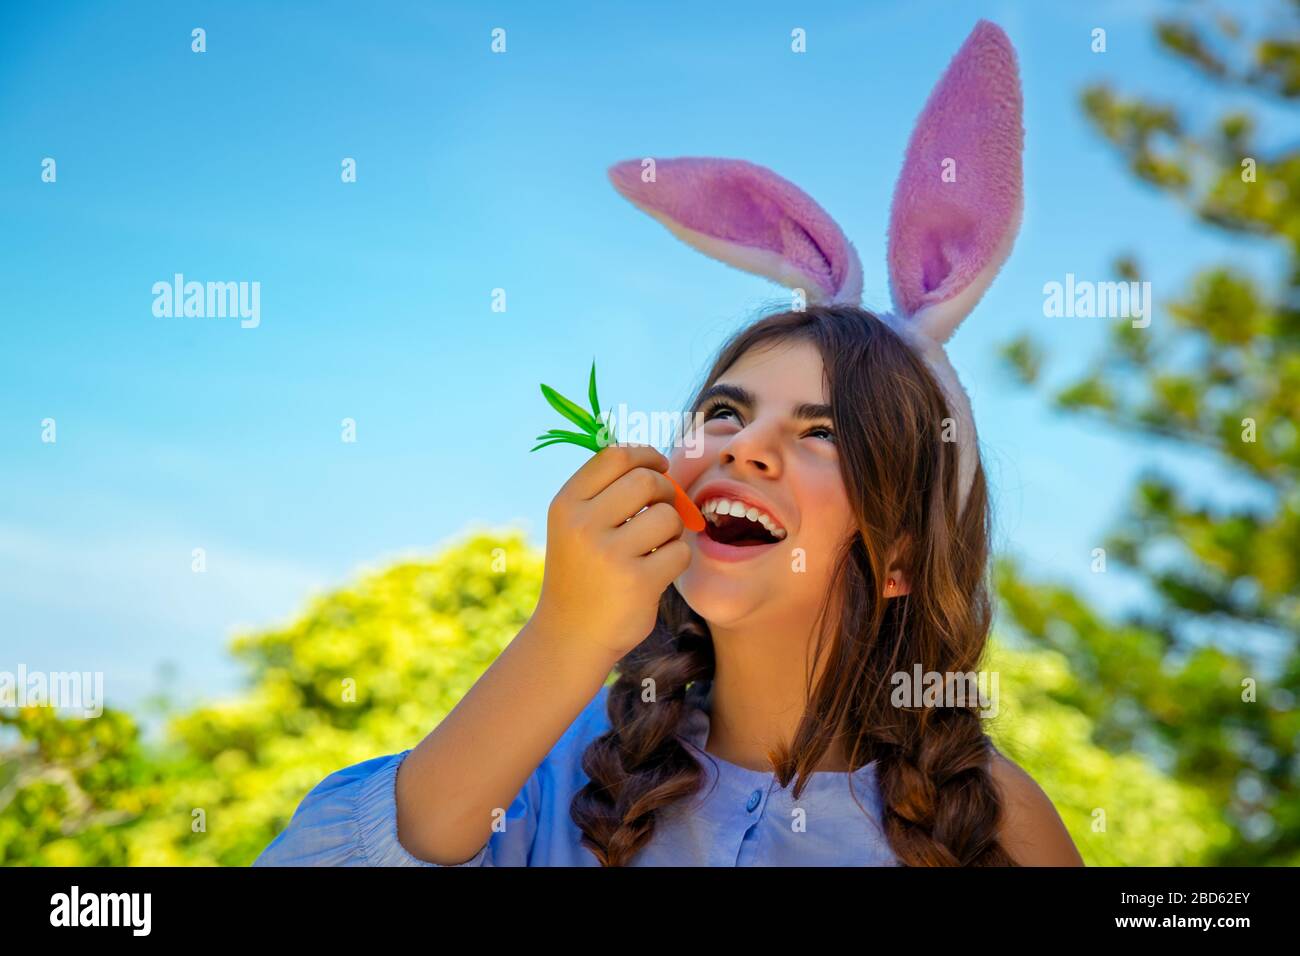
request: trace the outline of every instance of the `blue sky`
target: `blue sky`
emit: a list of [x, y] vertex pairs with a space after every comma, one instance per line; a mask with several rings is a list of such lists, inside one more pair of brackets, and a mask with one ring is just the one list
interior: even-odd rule
[[[600, 14], [562, 4], [166, 3], [6, 4], [0, 22], [0, 197], [7, 219], [0, 262], [0, 669], [104, 670], [109, 704], [132, 706], [153, 689], [161, 660], [178, 668], [170, 692], [188, 706], [238, 686], [225, 647], [234, 630], [289, 621], [313, 594], [402, 556], [428, 553], [474, 524], [524, 527], [541, 547], [548, 501], [586, 453], [564, 446], [530, 456], [533, 435], [552, 424], [536, 383], [580, 394], [592, 355], [598, 358], [605, 404], [678, 408], [725, 335], [780, 293], [774, 285], [699, 256], [616, 195], [603, 175], [610, 162], [648, 155], [726, 155], [763, 163], [802, 186], [836, 217], [863, 256], [867, 305], [888, 307], [883, 246], [890, 196], [913, 119], [952, 54], [981, 15], [1002, 25], [1019, 51], [1026, 102], [1026, 218], [1014, 252], [994, 286], [948, 347], [971, 397], [995, 494], [999, 549], [1021, 555], [1035, 574], [1073, 582], [1111, 610], [1136, 597], [1119, 574], [1091, 575], [1089, 553], [1118, 515], [1135, 472], [1160, 461], [1215, 496], [1235, 491], [1172, 451], [1052, 414], [1039, 395], [1009, 385], [995, 355], [998, 343], [1030, 330], [1050, 345], [1049, 381], [1064, 381], [1103, 338], [1103, 319], [1044, 319], [1041, 286], [1068, 273], [1103, 280], [1116, 253], [1137, 254], [1159, 299], [1177, 294], [1200, 266], [1227, 260], [1266, 277], [1277, 264], [1269, 246], [1232, 241], [1198, 225], [1167, 197], [1134, 181], [1081, 117], [1077, 95], [1093, 79], [1215, 110], [1235, 101], [1156, 50], [1149, 22], [1164, 4], [886, 3], [603, 4]], [[261, 326], [243, 330], [234, 319], [155, 318], [151, 287], [179, 272], [191, 279], [260, 282]], [[789, 52], [791, 28], [807, 30], [808, 53]], [[507, 54], [489, 52], [492, 28], [506, 28]], [[1090, 52], [1090, 30], [1107, 29], [1108, 52]], [[357, 159], [357, 183], [340, 182], [342, 158]], [[190, 572], [193, 548], [207, 549], [208, 573]], [[207, 53], [190, 52], [192, 28], [207, 30]], [[508, 312], [491, 312], [491, 289], [506, 288]], [[42, 419], [57, 420], [58, 443], [41, 443]], [[342, 418], [357, 420], [357, 442], [340, 441]], [[57, 183], [40, 181], [43, 158], [57, 160]]]

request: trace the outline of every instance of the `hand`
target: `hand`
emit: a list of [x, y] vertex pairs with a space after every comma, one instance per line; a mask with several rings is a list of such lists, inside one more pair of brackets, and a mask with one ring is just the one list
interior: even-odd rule
[[541, 595], [534, 616], [548, 631], [619, 659], [649, 635], [656, 623], [660, 598], [665, 590], [689, 565], [692, 551], [682, 535], [686, 527], [672, 504], [676, 490], [666, 475], [669, 459], [648, 445], [621, 444], [607, 446], [582, 465], [557, 493], [548, 510], [546, 557]]

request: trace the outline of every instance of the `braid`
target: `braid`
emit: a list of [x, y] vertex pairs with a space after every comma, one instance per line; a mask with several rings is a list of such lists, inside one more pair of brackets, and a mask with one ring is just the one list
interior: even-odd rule
[[[712, 677], [714, 666], [712, 643], [705, 624], [691, 611], [674, 586], [668, 588], [661, 599], [658, 623], [650, 636], [618, 663], [618, 676], [607, 695], [610, 730], [595, 739], [584, 752], [582, 767], [590, 780], [573, 797], [569, 813], [583, 835], [582, 844], [592, 851], [603, 866], [624, 866], [653, 836], [658, 810], [696, 792], [704, 780], [702, 767], [675, 735], [690, 705], [685, 695], [689, 683]], [[653, 681], [654, 702], [644, 702], [641, 695], [646, 679]]]
[[976, 712], [967, 708], [924, 709], [909, 716], [905, 724], [907, 739], [884, 749], [878, 763], [877, 779], [880, 785], [886, 835], [900, 861], [907, 866], [1005, 866], [1014, 864], [998, 842], [997, 822], [1002, 808], [988, 767], [992, 749]]
[[[999, 841], [1002, 803], [989, 768], [995, 751], [975, 706], [894, 707], [883, 690], [873, 698], [865, 725], [871, 728], [887, 838], [900, 861], [907, 866], [1016, 866]], [[868, 671], [877, 687], [882, 689], [891, 676], [919, 661], [926, 672], [964, 673], [976, 670], [983, 655], [992, 617], [991, 602], [984, 574], [988, 514], [986, 486], [982, 468], [977, 467], [967, 512], [952, 539], [922, 555], [915, 568], [920, 594], [956, 594], [954, 600], [924, 600], [914, 609], [912, 594], [890, 603], [884, 612], [875, 647], [867, 658]], [[862, 549], [854, 547], [854, 593], [863, 593], [860, 579], [871, 579], [870, 564]], [[965, 551], [974, 557], [958, 561]]]

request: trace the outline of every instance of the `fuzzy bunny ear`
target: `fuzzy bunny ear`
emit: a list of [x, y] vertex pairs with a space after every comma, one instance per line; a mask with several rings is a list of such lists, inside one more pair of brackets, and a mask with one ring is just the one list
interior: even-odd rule
[[796, 186], [762, 166], [740, 160], [689, 157], [646, 161], [628, 159], [609, 168], [611, 184], [627, 199], [662, 223], [678, 238], [706, 254], [745, 271], [761, 275], [787, 287], [804, 289], [808, 303], [860, 303], [863, 275], [856, 251], [832, 218], [814, 200]]
[[1022, 179], [1022, 98], [1014, 49], [1003, 30], [983, 19], [975, 27], [932, 92], [914, 128], [894, 195], [889, 226], [888, 263], [892, 295], [897, 312], [918, 332], [942, 345], [979, 300], [1010, 252], [1020, 224], [1023, 202]]

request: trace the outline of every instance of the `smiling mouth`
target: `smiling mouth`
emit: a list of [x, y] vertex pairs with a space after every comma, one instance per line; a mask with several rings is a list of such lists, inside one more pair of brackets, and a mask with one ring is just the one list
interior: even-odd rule
[[728, 514], [722, 515], [712, 512], [705, 513], [706, 525], [703, 533], [713, 541], [737, 547], [752, 547], [777, 543], [781, 539], [761, 523], [742, 516]]

